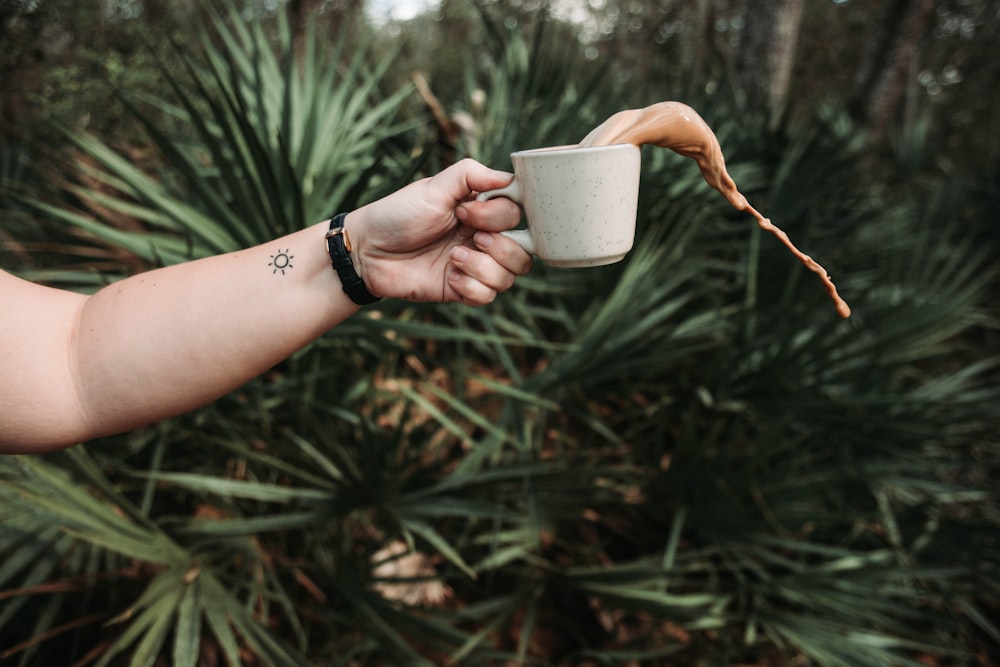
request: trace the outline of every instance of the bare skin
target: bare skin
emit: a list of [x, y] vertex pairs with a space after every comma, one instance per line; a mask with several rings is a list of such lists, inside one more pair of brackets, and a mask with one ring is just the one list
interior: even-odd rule
[[[241, 386], [360, 310], [345, 294], [325, 249], [326, 221], [257, 247], [138, 274], [88, 296], [37, 285], [0, 271], [0, 310], [6, 320], [0, 330], [0, 453], [35, 453], [62, 448], [104, 435], [122, 432], [200, 407]], [[508, 185], [512, 176], [467, 160], [350, 213], [345, 222], [357, 271], [375, 296], [413, 300], [487, 304], [530, 269], [532, 258], [515, 243], [497, 232], [517, 226], [521, 212], [510, 200], [474, 201], [475, 193]]]
[[625, 110], [614, 114], [587, 135], [578, 145], [582, 147], [629, 143], [639, 146], [650, 145], [667, 148], [696, 161], [706, 181], [724, 196], [735, 209], [752, 214], [760, 227], [776, 236], [807, 268], [819, 276], [839, 315], [844, 318], [850, 317], [850, 307], [839, 295], [834, 284], [825, 269], [793, 244], [786, 233], [757, 211], [739, 191], [736, 184], [727, 171], [723, 154], [716, 136], [702, 117], [689, 106], [676, 101], [665, 101], [641, 109]]

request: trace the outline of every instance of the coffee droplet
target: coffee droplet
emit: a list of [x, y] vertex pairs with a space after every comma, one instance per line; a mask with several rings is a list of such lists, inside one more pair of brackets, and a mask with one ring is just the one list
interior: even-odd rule
[[828, 294], [834, 302], [837, 313], [844, 319], [851, 315], [850, 307], [839, 295], [835, 286], [825, 269], [793, 244], [787, 234], [758, 212], [739, 191], [735, 183], [727, 171], [722, 151], [716, 136], [700, 115], [687, 105], [673, 101], [665, 101], [640, 109], [624, 110], [613, 115], [587, 135], [580, 143], [580, 147], [600, 146], [627, 143], [639, 146], [652, 145], [669, 149], [696, 162], [708, 184], [721, 193], [735, 209], [748, 212], [756, 219], [760, 227], [776, 236], [804, 265], [819, 276]]

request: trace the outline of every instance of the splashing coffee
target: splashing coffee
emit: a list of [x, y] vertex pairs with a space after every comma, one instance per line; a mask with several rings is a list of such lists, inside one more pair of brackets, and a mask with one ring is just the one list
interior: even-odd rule
[[707, 182], [724, 196], [736, 210], [749, 212], [757, 221], [760, 227], [774, 235], [808, 268], [819, 276], [841, 317], [848, 318], [851, 313], [850, 307], [839, 295], [826, 270], [792, 243], [787, 234], [753, 208], [741, 193], [727, 171], [722, 151], [715, 134], [696, 111], [682, 103], [667, 100], [642, 109], [624, 110], [613, 115], [587, 135], [578, 145], [585, 147], [627, 143], [639, 146], [648, 144], [670, 149], [683, 156], [694, 159]]

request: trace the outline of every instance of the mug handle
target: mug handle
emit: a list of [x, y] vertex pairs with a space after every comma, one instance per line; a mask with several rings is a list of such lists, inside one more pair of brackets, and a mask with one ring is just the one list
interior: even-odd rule
[[[523, 205], [522, 191], [519, 183], [516, 179], [507, 186], [503, 188], [480, 193], [476, 198], [477, 201], [487, 201], [494, 198], [503, 197], [510, 199], [520, 205]], [[528, 230], [521, 229], [519, 230], [508, 230], [500, 233], [518, 243], [525, 251], [533, 255], [536, 254], [534, 244], [533, 238]]]

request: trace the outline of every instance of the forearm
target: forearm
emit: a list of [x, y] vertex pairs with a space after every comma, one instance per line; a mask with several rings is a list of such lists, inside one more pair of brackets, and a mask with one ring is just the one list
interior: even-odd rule
[[80, 309], [71, 343], [70, 363], [85, 432], [91, 435], [122, 431], [190, 410], [222, 396], [289, 356], [359, 310], [345, 295], [325, 251], [323, 223], [257, 247], [140, 274], [107, 287], [86, 300]]
[[[114, 284], [89, 297], [33, 284], [0, 271], [0, 312], [12, 314], [0, 330], [0, 452], [38, 452], [137, 427], [199, 407], [239, 387], [354, 314], [359, 308], [347, 295], [326, 251], [326, 222], [254, 248], [143, 273]], [[349, 255], [368, 290], [379, 297], [485, 305], [531, 267], [531, 257], [512, 240], [497, 232], [515, 227], [521, 215], [517, 205], [507, 199], [474, 202], [473, 193], [506, 186], [512, 177], [465, 159], [433, 177], [424, 179], [349, 214], [345, 226], [354, 245]]]

